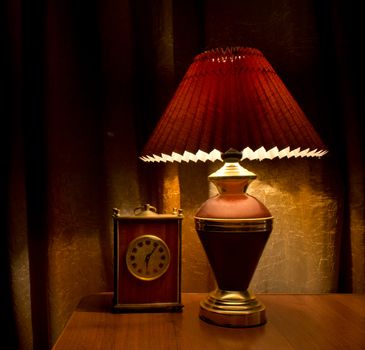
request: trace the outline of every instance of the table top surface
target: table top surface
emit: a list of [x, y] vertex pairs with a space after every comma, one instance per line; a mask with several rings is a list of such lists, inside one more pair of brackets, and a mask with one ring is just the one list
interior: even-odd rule
[[199, 319], [199, 303], [207, 294], [195, 293], [183, 293], [182, 298], [184, 306], [183, 311], [178, 313], [142, 313], [118, 314], [112, 313], [112, 293], [102, 293], [84, 297], [71, 317], [53, 350], [85, 349], [162, 350], [196, 350], [204, 350], [281, 349], [326, 350], [330, 349], [353, 350], [365, 350], [365, 295], [351, 294], [315, 294], [311, 295], [295, 294], [260, 294], [256, 297], [265, 304], [268, 321], [264, 326], [248, 328], [226, 328], [209, 324]]

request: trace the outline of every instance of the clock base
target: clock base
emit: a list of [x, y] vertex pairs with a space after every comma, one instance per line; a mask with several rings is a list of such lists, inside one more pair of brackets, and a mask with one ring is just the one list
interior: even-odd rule
[[257, 300], [255, 296], [246, 291], [227, 291], [216, 289], [215, 291], [211, 292], [205, 300], [200, 303], [200, 312], [199, 317], [205, 321], [219, 326], [240, 328], [258, 326], [266, 323], [266, 318], [265, 307], [261, 302]]
[[113, 308], [113, 312], [116, 313], [135, 313], [156, 312], [156, 313], [163, 312], [181, 312], [184, 306], [183, 304], [177, 303], [148, 303], [144, 304], [132, 304], [114, 305]]

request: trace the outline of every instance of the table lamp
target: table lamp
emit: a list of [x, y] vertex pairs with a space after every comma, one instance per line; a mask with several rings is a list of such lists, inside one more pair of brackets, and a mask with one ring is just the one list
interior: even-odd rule
[[259, 50], [252, 48], [233, 47], [225, 49], [218, 48], [196, 55], [142, 152], [141, 159], [147, 162], [187, 162], [223, 160], [224, 166], [208, 177], [217, 188], [219, 193], [202, 204], [195, 216], [195, 227], [215, 277], [217, 287], [200, 304], [200, 318], [216, 325], [230, 327], [246, 327], [262, 325], [266, 322], [265, 306], [248, 289], [251, 280], [272, 229], [273, 219], [268, 209], [257, 199], [246, 192], [248, 185], [257, 176], [240, 165], [241, 160], [268, 159], [289, 157], [320, 157], [327, 152], [325, 146], [299, 106], [267, 60]]

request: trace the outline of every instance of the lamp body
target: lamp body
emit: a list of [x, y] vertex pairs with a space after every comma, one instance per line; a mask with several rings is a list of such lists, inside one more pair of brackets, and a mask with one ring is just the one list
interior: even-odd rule
[[215, 277], [217, 285], [217, 289], [209, 294], [207, 298], [200, 303], [200, 317], [204, 320], [221, 326], [234, 327], [246, 327], [260, 325], [266, 323], [265, 307], [255, 296], [248, 291], [249, 285], [272, 229], [273, 219], [268, 209], [258, 200], [245, 192], [249, 183], [256, 176], [251, 173], [247, 175], [232, 175], [226, 167], [241, 167], [238, 163], [226, 163], [224, 174], [211, 175], [210, 179], [217, 187], [220, 194], [207, 200], [200, 208], [195, 217], [195, 224], [198, 235], [206, 254]]

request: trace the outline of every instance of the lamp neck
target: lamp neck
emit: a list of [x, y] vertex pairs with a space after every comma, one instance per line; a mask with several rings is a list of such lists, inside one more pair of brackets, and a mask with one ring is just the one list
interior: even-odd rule
[[214, 173], [209, 176], [208, 178], [217, 188], [220, 194], [238, 194], [243, 192], [245, 193], [251, 181], [253, 181], [257, 176], [253, 173], [244, 168], [237, 162], [232, 162], [226, 161], [224, 165]]

